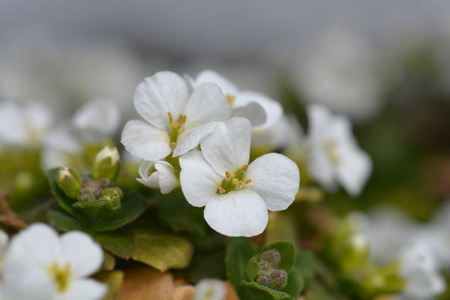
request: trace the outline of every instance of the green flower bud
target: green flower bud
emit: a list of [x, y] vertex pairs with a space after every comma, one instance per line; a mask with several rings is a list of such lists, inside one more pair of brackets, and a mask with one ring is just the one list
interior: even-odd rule
[[269, 283], [268, 285], [270, 288], [278, 290], [283, 288], [287, 285], [288, 275], [286, 271], [284, 270], [277, 270], [273, 271], [270, 277]]
[[118, 151], [116, 147], [112, 148], [106, 146], [97, 154], [94, 161], [92, 174], [94, 179], [105, 178], [114, 181], [117, 177], [119, 173], [120, 169], [120, 159]]
[[280, 262], [281, 261], [281, 257], [280, 253], [276, 250], [275, 249], [271, 249], [264, 252], [260, 255], [260, 260], [263, 261], [267, 261], [271, 267], [276, 268]]
[[271, 278], [270, 274], [267, 273], [263, 273], [259, 275], [256, 281], [256, 282], [263, 285], [270, 287], [269, 284]]
[[250, 281], [254, 281], [256, 278], [260, 269], [258, 259], [257, 261], [256, 257], [254, 257], [250, 259], [247, 266], [247, 276], [249, 277]]
[[82, 180], [80, 175], [77, 171], [72, 168], [62, 167], [58, 172], [56, 179], [58, 185], [61, 190], [69, 197], [73, 199], [77, 198], [81, 191], [82, 185]]
[[123, 193], [121, 189], [117, 187], [112, 187], [114, 188], [108, 188], [104, 190], [102, 194], [99, 198], [99, 200], [103, 200], [107, 201], [108, 205], [107, 206], [109, 209], [114, 210], [119, 209], [121, 205], [121, 200], [123, 197]]

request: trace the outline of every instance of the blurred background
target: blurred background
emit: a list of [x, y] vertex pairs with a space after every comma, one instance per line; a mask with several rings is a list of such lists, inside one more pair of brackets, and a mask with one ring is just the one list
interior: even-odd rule
[[133, 90], [143, 78], [161, 70], [170, 70], [195, 76], [203, 69], [212, 69], [231, 79], [239, 88], [258, 91], [282, 102], [286, 110], [296, 115], [306, 131], [305, 103], [323, 102], [334, 111], [348, 115], [354, 121], [354, 131], [362, 148], [370, 154], [374, 162], [374, 173], [360, 199], [351, 199], [345, 194], [335, 194], [340, 200], [329, 200], [330, 205], [344, 213], [355, 208], [364, 209], [375, 204], [386, 203], [398, 205], [420, 220], [427, 220], [450, 195], [450, 36], [450, 2], [445, 0], [375, 1], [342, 0], [334, 1], [205, 1], [75, 1], [67, 2], [43, 0], [39, 1], [0, 1], [0, 99], [22, 102], [37, 100], [49, 105], [59, 121], [66, 119], [83, 103], [97, 97], [112, 100], [120, 105], [123, 123], [136, 115], [132, 103]]

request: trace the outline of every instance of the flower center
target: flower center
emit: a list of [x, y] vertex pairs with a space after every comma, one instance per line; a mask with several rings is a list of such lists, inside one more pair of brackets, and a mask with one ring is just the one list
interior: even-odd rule
[[336, 150], [337, 150], [338, 142], [334, 139], [328, 139], [324, 144], [325, 150], [327, 153], [332, 164], [337, 165], [339, 165], [341, 161], [341, 159]]
[[55, 263], [49, 267], [48, 267], [47, 271], [50, 275], [55, 281], [57, 288], [59, 292], [63, 292], [67, 291], [68, 288], [70, 283], [71, 278], [70, 265], [68, 264], [62, 267]]
[[248, 165], [244, 165], [242, 168], [236, 171], [231, 172], [227, 171], [225, 173], [226, 178], [223, 180], [221, 186], [218, 188], [217, 193], [222, 194], [224, 194], [228, 192], [241, 189], [246, 185], [250, 183], [251, 183], [251, 179], [245, 179], [245, 174], [248, 169]]
[[231, 107], [233, 107], [235, 100], [236, 97], [233, 95], [227, 94], [226, 96], [226, 100], [227, 100]]
[[184, 130], [184, 125], [186, 122], [186, 115], [180, 114], [177, 121], [175, 123], [173, 116], [171, 112], [168, 112], [169, 124], [169, 133], [171, 138], [170, 143], [170, 144], [173, 150], [177, 145], [177, 141], [178, 137]]

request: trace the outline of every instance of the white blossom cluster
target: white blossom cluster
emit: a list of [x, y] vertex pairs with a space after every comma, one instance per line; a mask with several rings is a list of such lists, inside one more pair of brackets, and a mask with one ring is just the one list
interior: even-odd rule
[[250, 149], [252, 132], [264, 130], [274, 125], [282, 117], [282, 109], [279, 103], [255, 92], [240, 91], [229, 81], [212, 71], [204, 71], [196, 79], [184, 78], [172, 72], [160, 72], [146, 79], [137, 87], [134, 97], [135, 108], [145, 121], [132, 120], [127, 123], [122, 133], [122, 143], [131, 154], [144, 160], [139, 170], [141, 177], [140, 182], [152, 188], [159, 188], [162, 193], [170, 193], [179, 183], [187, 200], [192, 206], [205, 207], [205, 219], [213, 229], [227, 236], [253, 236], [262, 233], [268, 222], [268, 209], [274, 211], [286, 209], [294, 200], [299, 188], [300, 177], [297, 165], [285, 156], [273, 153], [261, 156], [250, 164]]
[[40, 223], [35, 223], [16, 235], [9, 241], [8, 235], [0, 229], [0, 299], [5, 300], [95, 300], [102, 299], [107, 291], [107, 286], [88, 277], [100, 268], [103, 261], [103, 252], [100, 246], [95, 243], [89, 235], [78, 231], [71, 231], [60, 236], [48, 225]]

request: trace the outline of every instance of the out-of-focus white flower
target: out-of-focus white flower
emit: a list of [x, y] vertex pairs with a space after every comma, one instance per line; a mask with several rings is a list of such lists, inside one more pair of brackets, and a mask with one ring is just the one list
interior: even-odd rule
[[156, 189], [160, 189], [162, 194], [168, 194], [178, 185], [178, 181], [174, 173], [173, 166], [169, 162], [165, 161], [159, 161], [155, 162], [147, 161], [143, 161], [139, 167], [139, 174], [142, 178], [137, 178], [137, 181], [151, 188]]
[[34, 147], [39, 146], [43, 137], [50, 129], [53, 123], [53, 115], [50, 109], [42, 103], [36, 102], [28, 102], [22, 106], [15, 102], [5, 102], [0, 102], [0, 146], [19, 146], [23, 147], [30, 146]]
[[424, 243], [420, 242], [417, 242], [405, 245], [400, 257], [401, 267], [401, 275], [406, 279], [407, 283], [406, 287], [402, 294], [402, 299], [416, 299], [418, 300], [431, 299], [441, 293], [445, 290], [445, 283], [444, 279], [438, 270], [435, 259], [430, 248]]
[[76, 111], [70, 124], [64, 124], [57, 127], [44, 138], [44, 148], [42, 154], [42, 169], [47, 170], [57, 167], [72, 166], [70, 159], [82, 153], [85, 145], [98, 145], [114, 136], [120, 124], [120, 112], [116, 103], [100, 99], [93, 99], [85, 104]]
[[147, 78], [138, 86], [134, 95], [134, 103], [136, 110], [148, 123], [138, 120], [128, 121], [123, 130], [121, 140], [127, 150], [133, 155], [148, 161], [158, 161], [168, 156], [173, 152], [173, 156], [179, 156], [195, 148], [204, 137], [213, 131], [216, 125], [215, 121], [225, 121], [230, 117], [231, 109], [219, 87], [212, 83], [204, 83], [192, 90], [188, 82], [177, 74], [166, 71], [157, 73], [151, 77]]
[[328, 190], [336, 190], [337, 182], [343, 186], [350, 195], [354, 196], [359, 195], [371, 172], [372, 166], [371, 160], [369, 156], [359, 148], [351, 132], [351, 124], [349, 120], [343, 116], [333, 115], [323, 106], [319, 105], [310, 105], [307, 109], [307, 113], [309, 121], [309, 131], [308, 135], [309, 149], [308, 169], [312, 177]]
[[232, 108], [232, 115], [248, 118], [252, 125], [252, 130], [257, 131], [263, 131], [275, 125], [279, 121], [283, 114], [282, 106], [276, 101], [273, 100], [262, 94], [252, 91], [241, 91], [232, 83], [224, 77], [213, 71], [209, 70], [205, 70], [198, 75], [194, 82], [194, 86], [198, 86], [204, 83], [215, 83], [220, 87], [225, 95], [227, 100]]
[[268, 214], [267, 209], [274, 211], [284, 210], [292, 203], [298, 190], [300, 181], [299, 170], [295, 163], [283, 155], [273, 153], [260, 156], [248, 166], [250, 149], [251, 125], [247, 119], [235, 117], [225, 122], [220, 122], [212, 133], [202, 140], [200, 144], [202, 151], [194, 151], [183, 155], [180, 159], [180, 181], [183, 193], [190, 204], [197, 207], [206, 206], [204, 213], [205, 219], [210, 226], [219, 233], [229, 236], [253, 236], [262, 233], [268, 223]]
[[204, 279], [196, 284], [195, 288], [196, 292], [193, 300], [225, 300], [227, 291], [223, 282], [219, 280], [211, 279]]
[[102, 265], [103, 255], [101, 247], [94, 242], [91, 237], [81, 232], [73, 231], [58, 237], [57, 233], [46, 224], [34, 224], [13, 237], [7, 251], [2, 269], [2, 276], [4, 284], [12, 299], [29, 300], [77, 300], [81, 299], [90, 300], [100, 299], [107, 293], [107, 286], [87, 277], [94, 273]]
[[380, 107], [379, 98], [380, 91], [378, 79], [374, 71], [374, 52], [361, 35], [357, 35], [354, 31], [337, 26], [320, 37], [317, 41], [313, 43], [309, 53], [293, 65], [297, 68], [294, 71], [294, 85], [305, 97], [307, 101], [324, 104], [339, 112], [349, 115], [353, 120], [364, 120], [374, 116]]

